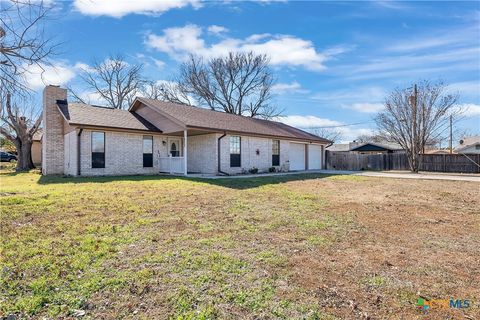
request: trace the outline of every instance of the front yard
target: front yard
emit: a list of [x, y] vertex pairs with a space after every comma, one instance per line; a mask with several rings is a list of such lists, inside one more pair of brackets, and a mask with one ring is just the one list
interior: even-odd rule
[[480, 317], [480, 205], [479, 184], [470, 182], [430, 181], [340, 176], [304, 175], [247, 179], [204, 180], [158, 177], [76, 178], [42, 177], [35, 173], [16, 174], [3, 171], [0, 177], [1, 222], [0, 317], [12, 314], [36, 318], [80, 317], [98, 319], [138, 318], [142, 319], [281, 318], [333, 319], [356, 318], [425, 318], [425, 313], [415, 306], [419, 296], [436, 299], [471, 299], [476, 304], [465, 310], [428, 310], [429, 319], [438, 318]]

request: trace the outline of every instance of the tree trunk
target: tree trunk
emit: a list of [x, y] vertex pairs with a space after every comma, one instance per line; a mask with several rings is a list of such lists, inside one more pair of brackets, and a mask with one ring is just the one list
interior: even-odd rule
[[21, 142], [17, 139], [15, 143], [17, 148], [18, 155], [18, 159], [16, 169], [17, 172], [22, 171], [27, 171], [35, 168], [34, 164], [33, 164], [31, 151], [32, 145], [32, 141], [27, 141]]
[[407, 151], [407, 156], [408, 164], [412, 173], [418, 173], [419, 169], [419, 155], [411, 154], [411, 151]]

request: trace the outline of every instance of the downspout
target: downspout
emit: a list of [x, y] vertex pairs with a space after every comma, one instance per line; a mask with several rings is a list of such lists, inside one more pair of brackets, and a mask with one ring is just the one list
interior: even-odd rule
[[218, 138], [217, 143], [217, 148], [218, 152], [217, 156], [218, 172], [224, 175], [226, 175], [228, 176], [229, 174], [221, 170], [221, 139], [225, 137], [227, 135], [225, 131], [223, 134], [223, 135]]
[[81, 157], [80, 153], [81, 147], [81, 135], [83, 131], [83, 128], [80, 128], [77, 134], [77, 175], [80, 176], [81, 174]]
[[335, 143], [332, 141], [331, 140], [329, 144], [325, 146], [325, 149], [333, 145]]

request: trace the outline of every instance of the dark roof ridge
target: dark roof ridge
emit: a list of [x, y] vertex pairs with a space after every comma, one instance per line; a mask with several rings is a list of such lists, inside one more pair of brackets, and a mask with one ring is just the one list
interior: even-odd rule
[[226, 114], [232, 116], [240, 117], [250, 119], [257, 121], [276, 122], [274, 123], [284, 124], [284, 123], [277, 121], [266, 119], [261, 118], [257, 118], [249, 116], [241, 115], [233, 113], [229, 113], [224, 111], [201, 107], [187, 104], [178, 103], [156, 99], [147, 98], [143, 97], [137, 97], [137, 99], [140, 99], [152, 101], [159, 101], [163, 103], [167, 103], [169, 104], [187, 107], [192, 108], [197, 110], [199, 109], [212, 112], [216, 112], [222, 114]]

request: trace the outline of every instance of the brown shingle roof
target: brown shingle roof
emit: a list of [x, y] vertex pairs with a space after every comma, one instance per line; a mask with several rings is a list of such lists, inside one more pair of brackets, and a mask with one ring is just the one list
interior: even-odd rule
[[283, 123], [272, 121], [247, 117], [195, 107], [144, 98], [137, 98], [137, 100], [179, 121], [188, 127], [203, 128], [225, 131], [273, 136], [329, 143], [331, 141], [319, 137], [304, 131], [287, 125]]
[[161, 132], [162, 131], [137, 114], [124, 110], [102, 107], [93, 106], [79, 103], [62, 103], [58, 102], [58, 107], [70, 124], [116, 128], [136, 130]]

